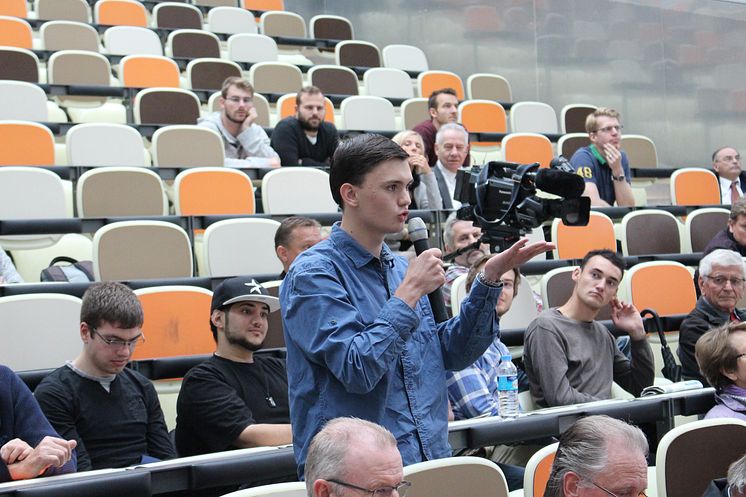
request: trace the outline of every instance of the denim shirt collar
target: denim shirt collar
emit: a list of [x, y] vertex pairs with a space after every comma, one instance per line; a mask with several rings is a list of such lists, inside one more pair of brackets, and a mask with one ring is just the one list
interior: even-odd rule
[[331, 241], [352, 261], [356, 268], [361, 268], [368, 264], [374, 259], [384, 262], [391, 266], [394, 257], [387, 245], [383, 242], [381, 253], [379, 258], [375, 257], [344, 230], [341, 227], [340, 222], [336, 222], [333, 226], [330, 236]]

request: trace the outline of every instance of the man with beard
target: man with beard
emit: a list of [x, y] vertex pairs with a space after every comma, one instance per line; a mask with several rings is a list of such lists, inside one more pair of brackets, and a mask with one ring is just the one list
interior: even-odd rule
[[180, 457], [249, 447], [290, 444], [292, 439], [291, 428], [289, 422], [288, 385], [284, 359], [253, 354], [262, 347], [268, 331], [268, 314], [279, 309], [279, 299], [270, 296], [266, 289], [251, 278], [242, 276], [224, 280], [214, 291], [211, 308], [210, 327], [217, 344], [216, 352], [211, 358], [190, 370], [184, 378], [177, 402], [176, 446]]
[[576, 171], [585, 181], [585, 187], [584, 196], [590, 197], [592, 206], [612, 206], [615, 202], [619, 206], [634, 206], [634, 201], [631, 185], [631, 175], [627, 155], [620, 149], [623, 126], [619, 123], [620, 115], [615, 109], [601, 107], [587, 116], [585, 127], [592, 145], [577, 150], [569, 161]]
[[223, 83], [219, 102], [221, 110], [198, 119], [197, 125], [211, 129], [219, 133], [223, 138], [225, 153], [225, 165], [237, 167], [265, 166], [276, 167], [280, 165], [279, 156], [270, 145], [270, 141], [264, 129], [254, 121], [258, 118], [257, 111], [253, 104], [254, 89], [249, 82], [242, 78], [233, 76], [226, 79]]
[[338, 140], [338, 134], [335, 125], [325, 121], [325, 99], [320, 89], [314, 86], [305, 86], [296, 95], [296, 116], [290, 116], [278, 122], [273, 131], [271, 141], [272, 148], [278, 152], [280, 157], [282, 166], [303, 166], [322, 167], [327, 166], [337, 146]]

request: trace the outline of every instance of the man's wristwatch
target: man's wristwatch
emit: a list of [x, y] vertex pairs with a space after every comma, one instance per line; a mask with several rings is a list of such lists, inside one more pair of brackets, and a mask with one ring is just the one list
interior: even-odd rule
[[614, 176], [613, 173], [611, 177], [613, 181], [617, 181], [621, 182], [622, 181], [626, 181], [624, 174], [618, 176]]
[[484, 271], [481, 271], [478, 275], [478, 279], [484, 284], [489, 287], [496, 288], [501, 288], [503, 284], [500, 280], [496, 281], [488, 280], [484, 274]]

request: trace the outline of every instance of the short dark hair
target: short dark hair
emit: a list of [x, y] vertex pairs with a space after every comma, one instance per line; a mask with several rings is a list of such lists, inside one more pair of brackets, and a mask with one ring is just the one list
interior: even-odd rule
[[452, 88], [444, 88], [433, 91], [429, 97], [428, 102], [428, 109], [437, 109], [438, 102], [437, 101], [437, 97], [442, 94], [452, 95], [458, 99], [457, 92]]
[[302, 95], [321, 94], [323, 97], [323, 93], [320, 88], [312, 85], [308, 85], [301, 88], [296, 94], [295, 101], [297, 106], [301, 106], [301, 99]]
[[365, 176], [383, 162], [391, 160], [406, 160], [410, 156], [398, 144], [383, 136], [375, 134], [362, 134], [340, 141], [331, 161], [329, 181], [332, 195], [336, 203], [344, 210], [344, 207], [340, 192], [342, 184], [348, 183], [359, 187], [364, 180]]
[[308, 227], [316, 227], [320, 228], [321, 224], [316, 220], [311, 218], [300, 216], [291, 216], [284, 219], [276, 231], [274, 239], [275, 249], [281, 246], [285, 246], [289, 243], [291, 235], [297, 228]]
[[626, 267], [624, 259], [616, 252], [608, 249], [599, 249], [590, 251], [585, 255], [580, 264], [580, 269], [582, 270], [591, 258], [596, 256], [600, 256], [606, 259], [610, 262], [615, 266], [620, 269], [622, 275], [623, 275]]
[[118, 282], [99, 282], [91, 285], [84, 294], [82, 300], [80, 319], [91, 327], [97, 328], [105, 322], [123, 329], [129, 329], [142, 326], [144, 319], [142, 307], [138, 298], [130, 288]]

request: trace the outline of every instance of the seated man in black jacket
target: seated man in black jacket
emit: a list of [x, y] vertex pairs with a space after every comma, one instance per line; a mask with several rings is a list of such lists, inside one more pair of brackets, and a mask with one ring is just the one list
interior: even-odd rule
[[725, 249], [737, 252], [742, 256], [746, 256], [746, 197], [741, 197], [732, 205], [727, 226], [721, 231], [716, 234], [704, 250], [705, 256], [716, 249]]
[[280, 156], [282, 166], [309, 166], [320, 167], [329, 165], [329, 161], [337, 147], [338, 135], [336, 127], [331, 123], [325, 121], [325, 99], [320, 89], [314, 86], [306, 86], [299, 91], [296, 96], [296, 114], [286, 118], [277, 123], [272, 133], [271, 146]]
[[77, 440], [78, 471], [123, 467], [175, 457], [175, 451], [169, 435], [155, 388], [148, 379], [131, 369], [125, 367], [129, 361], [136, 345], [144, 340], [141, 328], [144, 319], [141, 305], [137, 297], [128, 287], [116, 282], [104, 282], [91, 285], [82, 298], [80, 333], [84, 348], [78, 356], [46, 377], [35, 390], [35, 395], [43, 411], [56, 431], [64, 438]]

